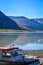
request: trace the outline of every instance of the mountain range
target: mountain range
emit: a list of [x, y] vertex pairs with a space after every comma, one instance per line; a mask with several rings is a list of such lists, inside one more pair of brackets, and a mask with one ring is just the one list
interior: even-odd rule
[[39, 18], [29, 19], [27, 17], [21, 16], [16, 16], [18, 17], [12, 16], [7, 16], [2, 12], [0, 10], [0, 29], [8, 29], [21, 30], [41, 30], [42, 32], [43, 28], [43, 18]]

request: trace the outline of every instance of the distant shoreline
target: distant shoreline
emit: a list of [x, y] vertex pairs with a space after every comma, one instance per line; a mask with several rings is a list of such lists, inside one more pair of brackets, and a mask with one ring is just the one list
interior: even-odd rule
[[7, 29], [0, 29], [0, 32], [43, 32], [43, 30], [19, 30]]

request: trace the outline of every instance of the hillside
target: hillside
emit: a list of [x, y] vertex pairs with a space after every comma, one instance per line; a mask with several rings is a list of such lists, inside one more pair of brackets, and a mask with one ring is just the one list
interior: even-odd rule
[[9, 16], [12, 20], [16, 21], [16, 22], [19, 26], [20, 27], [23, 29], [29, 30], [32, 31], [36, 31], [37, 30], [42, 31], [43, 29], [43, 18], [39, 18], [29, 19], [23, 16], [19, 16], [17, 17], [13, 16]]
[[17, 30], [21, 30], [21, 29], [17, 24], [17, 23], [4, 14], [0, 11], [0, 29], [12, 29]]

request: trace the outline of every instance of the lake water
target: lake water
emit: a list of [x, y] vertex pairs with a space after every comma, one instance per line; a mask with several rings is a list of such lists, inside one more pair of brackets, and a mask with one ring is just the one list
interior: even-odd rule
[[21, 48], [25, 50], [43, 50], [43, 44], [39, 44], [35, 43], [37, 44], [31, 43], [28, 44], [24, 46], [18, 46]]
[[18, 46], [23, 49], [26, 50], [43, 50], [43, 32], [36, 33], [30, 32], [32, 33], [0, 33], [0, 46]]

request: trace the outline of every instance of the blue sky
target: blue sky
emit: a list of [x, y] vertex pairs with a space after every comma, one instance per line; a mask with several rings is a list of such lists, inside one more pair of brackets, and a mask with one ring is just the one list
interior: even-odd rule
[[24, 16], [30, 18], [43, 18], [43, 0], [0, 0], [0, 11], [4, 12], [6, 15], [13, 16]]

